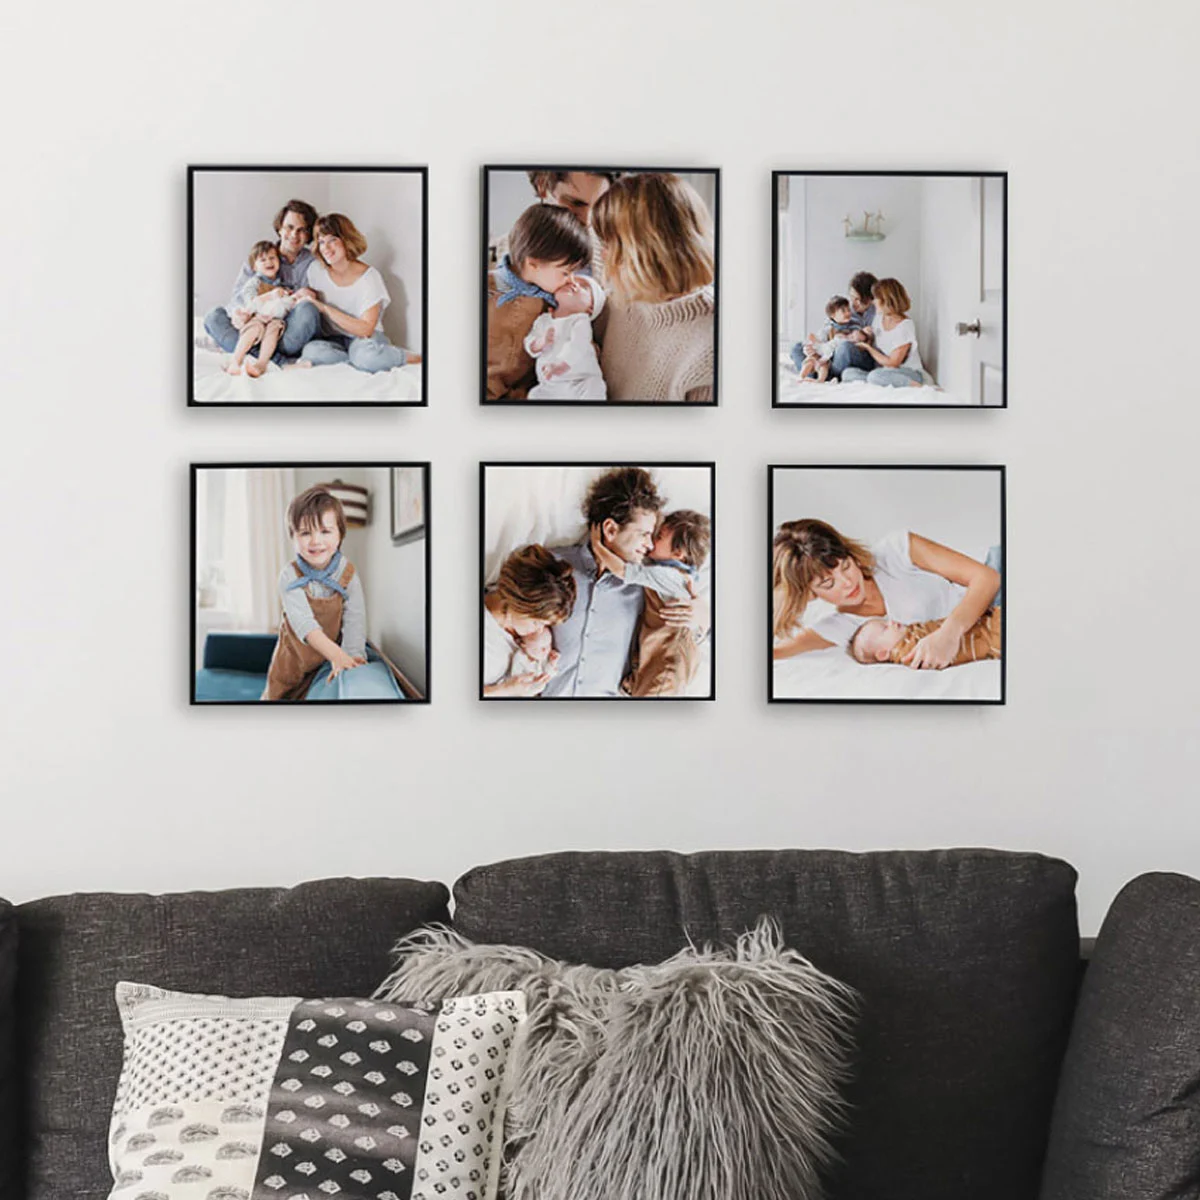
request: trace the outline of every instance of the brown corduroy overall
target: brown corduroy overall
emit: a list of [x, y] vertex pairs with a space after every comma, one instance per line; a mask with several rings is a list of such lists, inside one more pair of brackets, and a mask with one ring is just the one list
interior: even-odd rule
[[[261, 698], [267, 701], [304, 699], [315, 674], [326, 661], [325, 657], [296, 636], [285, 615], [281, 620], [278, 638], [268, 672], [267, 685]], [[338, 642], [341, 634], [344, 600], [338, 593], [320, 599], [306, 594], [312, 613], [322, 632], [334, 642]], [[355, 573], [354, 564], [347, 562], [338, 582], [346, 589]]]

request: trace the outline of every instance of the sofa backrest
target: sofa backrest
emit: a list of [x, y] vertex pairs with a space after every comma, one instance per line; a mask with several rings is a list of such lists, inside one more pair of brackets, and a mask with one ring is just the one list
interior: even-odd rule
[[1077, 987], [1079, 943], [1072, 867], [1050, 857], [983, 850], [854, 854], [830, 851], [675, 853], [569, 853], [499, 863], [474, 869], [455, 884], [455, 927], [473, 941], [527, 945], [557, 958], [612, 968], [665, 959], [690, 941], [728, 943], [766, 913], [779, 920], [788, 943], [822, 969], [857, 988], [863, 1001], [850, 1126], [841, 1148], [845, 1161], [830, 1183], [829, 1200], [1032, 1200], [1036, 1196], [1059, 1067], [1064, 1051]]
[[369, 996], [389, 972], [391, 947], [399, 937], [426, 922], [447, 920], [448, 890], [440, 883], [382, 879], [334, 879], [303, 884], [289, 889], [248, 889], [168, 895], [78, 894], [19, 905], [15, 913], [19, 933], [17, 1007], [27, 1183], [23, 1194], [26, 1200], [105, 1200], [113, 1186], [106, 1155], [109, 1120], [122, 1060], [123, 1036], [114, 1000], [115, 982], [126, 979], [189, 992], [232, 995]]

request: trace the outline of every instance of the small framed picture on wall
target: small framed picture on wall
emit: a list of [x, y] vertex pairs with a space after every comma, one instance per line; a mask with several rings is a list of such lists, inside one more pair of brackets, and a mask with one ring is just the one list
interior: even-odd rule
[[484, 404], [717, 404], [719, 170], [545, 165], [484, 167], [483, 202], [481, 391]]
[[423, 365], [427, 314], [427, 172], [425, 167], [293, 167], [193, 166], [188, 168], [189, 289], [188, 404], [196, 406], [412, 406], [426, 403]]
[[[305, 702], [372, 703], [428, 702], [429, 696], [429, 464], [373, 462], [303, 463], [202, 463], [191, 466], [192, 540], [190, 692], [193, 705]], [[400, 510], [406, 523], [400, 540], [396, 536], [397, 494], [406, 498]]]
[[486, 700], [712, 700], [715, 696], [714, 636], [715, 470], [713, 463], [481, 463], [481, 612], [480, 697]]
[[1004, 704], [1005, 700], [1005, 469], [1001, 466], [777, 466], [769, 467], [769, 700], [776, 702], [895, 702]]
[[1005, 407], [1007, 403], [1007, 174], [1003, 172], [889, 172], [776, 171], [773, 176], [773, 402], [776, 407]]

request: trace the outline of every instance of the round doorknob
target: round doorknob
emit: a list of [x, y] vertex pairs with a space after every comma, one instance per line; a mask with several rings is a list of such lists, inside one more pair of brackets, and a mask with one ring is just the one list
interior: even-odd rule
[[980, 318], [976, 317], [974, 321], [969, 324], [961, 322], [956, 323], [956, 332], [958, 336], [965, 336], [970, 334], [977, 337], [981, 336], [981, 323]]

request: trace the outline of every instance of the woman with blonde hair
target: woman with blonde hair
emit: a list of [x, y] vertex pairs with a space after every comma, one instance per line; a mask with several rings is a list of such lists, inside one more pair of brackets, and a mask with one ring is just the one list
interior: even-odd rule
[[[905, 624], [945, 618], [941, 627], [920, 640], [904, 661], [913, 669], [940, 669], [952, 664], [963, 636], [995, 601], [1002, 579], [997, 569], [908, 530], [895, 531], [870, 546], [844, 536], [824, 521], [808, 518], [782, 523], [773, 542], [773, 658], [781, 659], [832, 646], [847, 647], [863, 620], [885, 616]], [[806, 629], [799, 624], [812, 601], [823, 600], [833, 608]], [[1000, 562], [998, 546], [987, 558]]]
[[915, 324], [908, 314], [911, 304], [910, 297], [901, 282], [893, 277], [875, 281], [871, 292], [876, 312], [872, 325], [873, 341], [858, 344], [878, 365], [869, 371], [854, 367], [844, 368], [840, 377], [844, 383], [864, 379], [870, 384], [895, 387], [920, 386], [924, 384], [923, 364], [920, 357]]
[[550, 680], [552, 660], [538, 643], [545, 642], [549, 628], [568, 619], [574, 607], [577, 591], [572, 567], [540, 544], [530, 544], [510, 553], [501, 567], [496, 583], [484, 594], [483, 696], [533, 697], [539, 695]]
[[603, 248], [604, 283], [611, 296], [603, 331], [601, 365], [610, 399], [651, 402], [712, 402], [715, 382], [715, 264], [712, 220], [704, 202], [692, 186], [674, 174], [647, 173], [623, 176], [596, 200], [591, 211], [592, 227]]
[[307, 271], [306, 287], [295, 293], [298, 299], [311, 299], [320, 314], [322, 337], [307, 343], [302, 349], [298, 365], [306, 367], [346, 362], [358, 370], [373, 373], [422, 361], [419, 355], [393, 345], [383, 331], [382, 318], [391, 298], [380, 271], [360, 260], [368, 242], [348, 216], [332, 212], [317, 218], [313, 230], [316, 254]]

